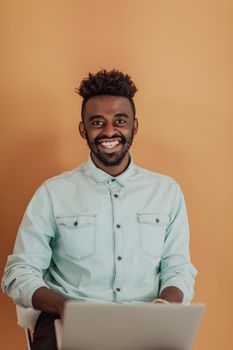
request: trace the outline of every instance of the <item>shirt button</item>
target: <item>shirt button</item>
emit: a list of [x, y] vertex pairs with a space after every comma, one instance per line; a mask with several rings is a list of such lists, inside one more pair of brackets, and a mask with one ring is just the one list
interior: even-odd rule
[[118, 198], [118, 194], [114, 194], [114, 197], [117, 198]]
[[119, 256], [117, 258], [119, 261], [123, 259], [121, 258], [123, 257]]
[[119, 229], [121, 226], [120, 224], [117, 224], [116, 227], [117, 228]]
[[117, 179], [113, 178], [112, 177], [111, 182], [115, 182], [116, 180]]
[[122, 290], [120, 288], [116, 288], [116, 291], [119, 292]]
[[156, 219], [156, 223], [159, 223], [160, 221], [157, 217]]

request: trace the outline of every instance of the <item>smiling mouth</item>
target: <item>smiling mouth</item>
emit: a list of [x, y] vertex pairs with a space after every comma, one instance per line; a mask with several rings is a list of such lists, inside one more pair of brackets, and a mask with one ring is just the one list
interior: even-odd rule
[[120, 144], [120, 141], [118, 140], [115, 140], [111, 141], [100, 141], [99, 144], [103, 147], [107, 149], [111, 149], [114, 148]]

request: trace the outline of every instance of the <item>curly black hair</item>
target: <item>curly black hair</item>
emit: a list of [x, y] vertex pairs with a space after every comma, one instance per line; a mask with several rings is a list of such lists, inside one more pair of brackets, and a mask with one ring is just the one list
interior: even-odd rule
[[81, 83], [79, 88], [74, 89], [83, 99], [81, 111], [82, 119], [84, 112], [85, 106], [87, 101], [92, 97], [100, 95], [105, 95], [120, 96], [128, 98], [131, 104], [134, 117], [136, 113], [136, 111], [133, 99], [134, 96], [137, 91], [136, 87], [130, 76], [119, 71], [114, 69], [109, 71], [102, 69], [95, 74], [89, 73], [87, 78], [84, 78]]

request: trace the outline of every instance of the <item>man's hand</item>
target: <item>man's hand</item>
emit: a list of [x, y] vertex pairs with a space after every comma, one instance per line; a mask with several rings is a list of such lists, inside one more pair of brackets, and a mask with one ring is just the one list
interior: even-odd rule
[[169, 302], [161, 298], [157, 298], [153, 300], [152, 303], [155, 304], [171, 304]]
[[53, 291], [46, 287], [39, 287], [34, 293], [32, 297], [32, 303], [34, 308], [38, 310], [50, 313], [58, 314], [62, 319], [63, 316], [65, 302], [68, 300], [67, 299], [61, 295]]
[[173, 286], [165, 288], [157, 299], [153, 300], [153, 303], [167, 304], [172, 303], [182, 303], [183, 297], [183, 292], [179, 289], [176, 287]]

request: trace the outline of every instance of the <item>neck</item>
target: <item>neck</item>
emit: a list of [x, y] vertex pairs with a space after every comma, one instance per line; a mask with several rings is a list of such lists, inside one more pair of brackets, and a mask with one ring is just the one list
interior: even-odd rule
[[105, 165], [92, 153], [91, 152], [91, 157], [95, 165], [100, 169], [112, 176], [117, 176], [124, 172], [128, 166], [130, 161], [130, 157], [128, 153], [125, 156], [120, 164], [113, 166], [109, 166]]

